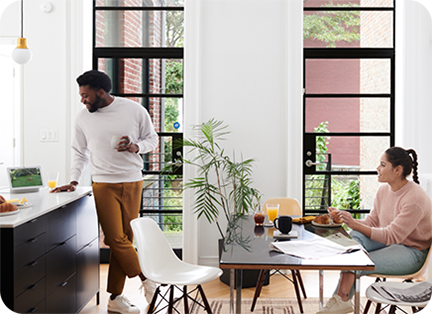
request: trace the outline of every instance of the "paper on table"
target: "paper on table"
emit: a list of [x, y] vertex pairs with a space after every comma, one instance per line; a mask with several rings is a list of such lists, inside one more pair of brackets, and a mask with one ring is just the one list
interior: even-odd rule
[[291, 255], [305, 259], [316, 259], [352, 252], [359, 250], [359, 248], [344, 247], [338, 244], [324, 238], [319, 237], [309, 240], [304, 240], [284, 242], [274, 242], [270, 243], [270, 249], [286, 254]]
[[326, 237], [326, 239], [338, 244], [344, 247], [349, 248], [354, 248], [363, 249], [363, 248], [358, 242], [351, 238], [346, 236], [341, 233], [336, 233]]

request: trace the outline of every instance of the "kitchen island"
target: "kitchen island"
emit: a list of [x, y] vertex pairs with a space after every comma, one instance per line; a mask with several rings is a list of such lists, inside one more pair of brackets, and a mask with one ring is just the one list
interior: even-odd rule
[[91, 187], [79, 187], [75, 192], [50, 193], [46, 187], [38, 192], [10, 194], [0, 191], [0, 195], [8, 199], [21, 199], [25, 197], [32, 206], [20, 209], [17, 213], [12, 215], [0, 216], [0, 291], [2, 299], [6, 306], [17, 313], [77, 313], [96, 295], [99, 304], [99, 227]]

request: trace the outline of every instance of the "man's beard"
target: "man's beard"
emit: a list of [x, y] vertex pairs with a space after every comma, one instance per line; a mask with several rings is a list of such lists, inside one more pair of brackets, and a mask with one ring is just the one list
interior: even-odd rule
[[90, 105], [90, 109], [87, 110], [91, 113], [92, 113], [96, 112], [99, 108], [99, 106], [101, 102], [102, 99], [98, 96], [96, 94], [96, 100], [91, 104]]

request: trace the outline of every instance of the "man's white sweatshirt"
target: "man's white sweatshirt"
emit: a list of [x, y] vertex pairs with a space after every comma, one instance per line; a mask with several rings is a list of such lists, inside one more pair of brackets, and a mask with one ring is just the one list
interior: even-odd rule
[[[77, 114], [75, 125], [75, 133], [72, 148], [73, 154], [71, 174], [71, 181], [79, 181], [85, 166], [90, 160], [92, 180], [95, 182], [114, 183], [127, 182], [134, 182], [142, 180], [142, 174], [143, 160], [139, 154], [144, 154], [152, 150], [157, 146], [158, 140], [158, 136], [155, 131], [149, 115], [146, 109], [137, 103], [125, 98], [115, 97], [113, 102], [109, 105], [91, 113], [85, 108]], [[139, 153], [135, 154], [130, 152], [119, 152], [111, 146], [111, 138], [114, 136], [128, 136], [131, 141], [139, 146]]]

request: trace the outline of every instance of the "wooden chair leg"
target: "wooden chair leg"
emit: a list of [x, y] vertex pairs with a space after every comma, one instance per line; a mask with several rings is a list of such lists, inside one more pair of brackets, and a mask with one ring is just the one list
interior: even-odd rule
[[371, 300], [367, 300], [367, 302], [364, 309], [363, 314], [367, 314], [371, 305], [372, 301]]
[[207, 312], [208, 314], [212, 314], [212, 311], [209, 304], [204, 292], [201, 286], [202, 285], [199, 285], [197, 286], [202, 298], [204, 304]]
[[160, 292], [160, 286], [158, 285], [156, 290], [154, 294], [151, 302], [148, 309], [147, 313], [149, 314], [154, 313], [155, 309], [155, 304], [158, 296]]
[[173, 313], [173, 309], [174, 293], [174, 287], [172, 284], [169, 289], [170, 289], [169, 303], [168, 306], [168, 313]]
[[260, 291], [261, 292], [265, 277], [265, 270], [261, 270], [258, 278], [256, 287], [252, 303], [251, 308], [251, 312], [253, 312], [257, 299], [260, 295]]
[[184, 308], [185, 314], [189, 313], [188, 301], [187, 286], [185, 286], [187, 285], [183, 286], [183, 296]]
[[292, 271], [292, 274], [293, 282], [295, 290], [298, 303], [299, 307], [300, 313], [304, 313], [303, 310], [303, 308], [300, 293], [298, 284], [297, 277], [294, 271]]
[[375, 311], [375, 314], [379, 314], [381, 310], [381, 304], [379, 303], [377, 303]]
[[300, 271], [298, 270], [292, 270], [296, 275], [302, 291], [303, 295], [305, 299], [307, 298], [305, 289], [303, 283]]

